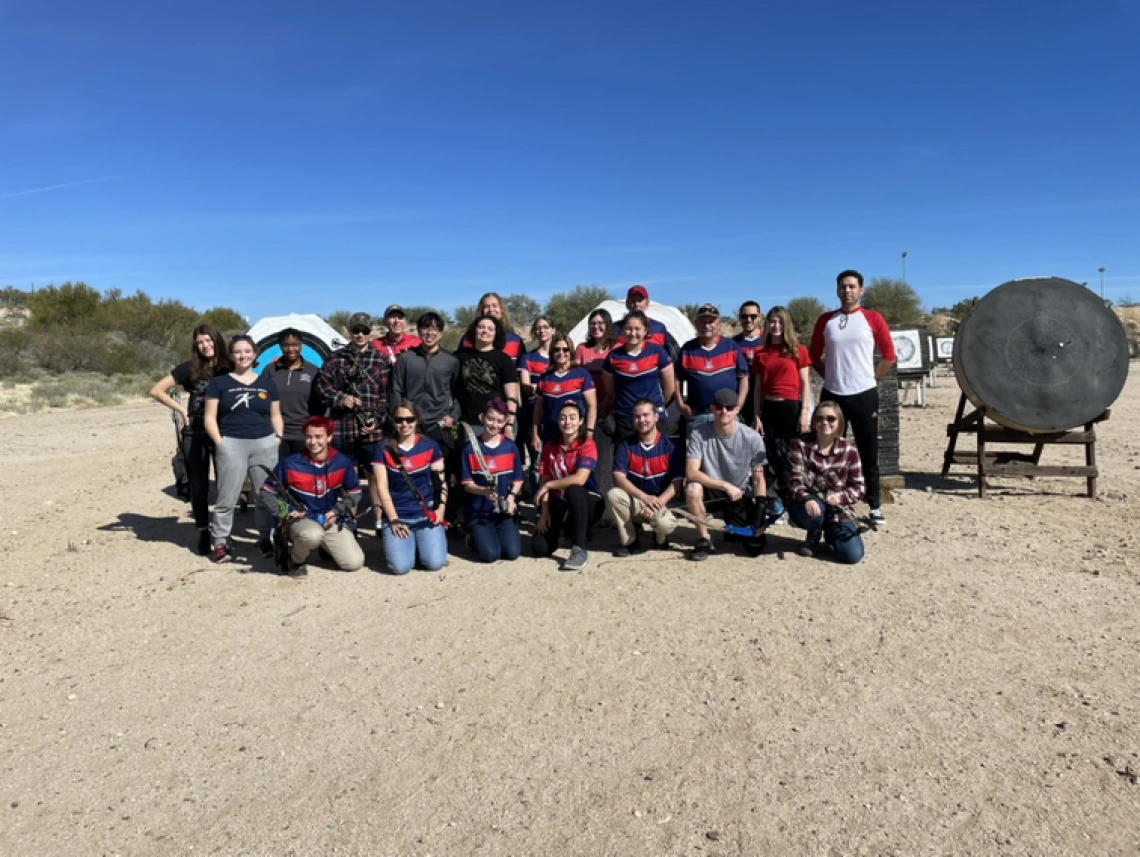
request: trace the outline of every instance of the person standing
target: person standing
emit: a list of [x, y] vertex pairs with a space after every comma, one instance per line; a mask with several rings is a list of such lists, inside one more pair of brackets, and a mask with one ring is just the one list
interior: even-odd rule
[[373, 347], [387, 356], [391, 364], [395, 365], [400, 354], [421, 344], [421, 339], [407, 333], [407, 321], [404, 309], [398, 305], [392, 305], [387, 308], [384, 315], [386, 330], [384, 337], [373, 340]]
[[648, 524], [655, 534], [655, 545], [658, 549], [667, 547], [670, 535], [679, 523], [667, 507], [674, 498], [684, 479], [684, 449], [657, 430], [657, 409], [649, 399], [643, 399], [635, 403], [633, 411], [634, 424], [637, 432], [619, 443], [615, 457], [613, 477], [615, 485], [605, 494], [607, 507], [618, 528], [620, 547], [614, 556], [622, 557], [643, 553], [645, 549], [640, 540], [642, 524]]
[[[206, 389], [215, 377], [229, 373], [234, 368], [221, 333], [212, 325], [199, 325], [192, 333], [191, 359], [180, 364], [151, 388], [149, 395], [164, 406], [181, 415], [183, 423], [179, 440], [187, 474], [191, 510], [198, 533], [198, 551], [203, 556], [211, 554], [212, 546], [209, 531], [209, 475], [215, 449], [204, 423]], [[181, 386], [189, 398], [185, 406], [173, 400], [168, 392], [176, 386]]]
[[713, 421], [712, 407], [715, 394], [724, 388], [736, 393], [739, 401], [745, 401], [749, 390], [749, 368], [743, 352], [735, 341], [722, 336], [720, 330], [719, 309], [715, 304], [707, 303], [698, 308], [696, 324], [699, 336], [684, 344], [681, 351], [678, 379], [684, 382], [686, 393], [683, 400], [678, 400], [678, 410], [687, 421], [689, 430]]
[[[742, 331], [733, 337], [743, 353], [748, 366], [753, 367], [755, 355], [764, 346], [764, 333], [761, 308], [757, 302], [749, 300], [744, 302], [738, 310], [738, 320]], [[743, 418], [759, 431], [759, 421], [753, 421], [757, 383], [751, 377], [747, 396], [741, 406]]]
[[[488, 317], [495, 318], [503, 328], [504, 338], [501, 348], [512, 360], [517, 368], [526, 352], [525, 344], [521, 337], [514, 332], [509, 311], [503, 300], [497, 293], [489, 292], [481, 297], [478, 306], [477, 317]], [[457, 352], [473, 347], [474, 342], [469, 335], [465, 335], [459, 344]]]
[[335, 427], [332, 444], [340, 451], [353, 458], [365, 474], [370, 473], [375, 455], [374, 445], [383, 441], [387, 412], [391, 367], [387, 354], [373, 347], [371, 340], [372, 327], [371, 318], [365, 313], [356, 313], [350, 318], [349, 329], [351, 340], [347, 345], [335, 351], [323, 365], [317, 379], [317, 390], [324, 404], [328, 405]]
[[215, 563], [229, 562], [232, 558], [228, 542], [232, 529], [235, 508], [247, 475], [252, 483], [260, 551], [263, 557], [272, 557], [273, 547], [270, 537], [277, 518], [260, 489], [267, 473], [278, 463], [278, 449], [284, 428], [276, 385], [272, 380], [263, 380], [254, 370], [256, 355], [254, 341], [249, 336], [242, 335], [232, 338], [230, 351], [235, 370], [211, 380], [205, 395], [204, 425], [216, 449], [216, 465], [218, 477], [217, 498], [211, 524], [212, 558]]
[[432, 310], [421, 315], [416, 323], [419, 336], [418, 344], [400, 354], [396, 360], [392, 375], [392, 402], [411, 401], [415, 406], [420, 417], [422, 432], [438, 444], [446, 460], [457, 444], [455, 430], [460, 418], [460, 408], [454, 394], [459, 377], [459, 362], [455, 355], [441, 348], [445, 324], [441, 316]]
[[[860, 303], [864, 293], [864, 278], [858, 271], [846, 270], [837, 275], [837, 293], [841, 307], [819, 317], [814, 328], [809, 351], [813, 367], [825, 380], [820, 399], [835, 401], [841, 408], [846, 421], [850, 425], [859, 454], [866, 483], [871, 522], [875, 525], [885, 523], [885, 517], [881, 509], [881, 490], [878, 459], [879, 398], [877, 385], [895, 365], [896, 354], [888, 325], [879, 313], [863, 309]], [[881, 355], [876, 366], [874, 355], [876, 347]]]
[[[649, 293], [646, 287], [642, 285], [634, 285], [627, 291], [626, 304], [627, 313], [638, 312], [645, 314], [647, 322], [647, 330], [646, 341], [663, 349], [670, 355], [670, 359], [674, 359], [677, 352], [677, 344], [663, 323], [650, 317], [648, 313], [650, 302]], [[615, 329], [615, 333], [620, 337], [624, 335], [624, 324], [620, 323]]]
[[535, 348], [526, 352], [519, 361], [518, 370], [522, 404], [520, 408], [517, 435], [520, 451], [530, 462], [525, 464], [528, 481], [526, 490], [532, 494], [537, 480], [538, 458], [541, 447], [533, 447], [530, 442], [535, 424], [534, 415], [538, 381], [550, 366], [550, 347], [556, 331], [553, 321], [547, 316], [539, 316], [531, 326], [531, 338], [538, 344]]
[[263, 380], [274, 380], [279, 394], [281, 411], [285, 429], [279, 451], [279, 460], [306, 451], [306, 443], [302, 428], [305, 421], [322, 410], [314, 383], [319, 372], [319, 368], [302, 357], [303, 340], [300, 332], [292, 328], [286, 328], [278, 333], [278, 343], [282, 355], [269, 364], [261, 373]]
[[519, 400], [518, 374], [513, 361], [502, 349], [505, 341], [505, 332], [500, 321], [492, 315], [475, 318], [469, 327], [466, 338], [472, 343], [471, 347], [461, 349], [456, 355], [459, 362], [459, 380], [457, 395], [463, 420], [474, 427], [490, 401], [497, 398], [505, 401], [509, 410], [507, 424], [503, 434], [512, 441], [516, 437]]
[[[721, 388], [714, 397], [715, 422], [696, 427], [689, 437], [686, 454], [686, 503], [689, 513], [704, 521], [708, 511], [719, 511], [727, 525], [752, 529], [753, 537], [745, 542], [745, 548], [750, 555], [757, 556], [762, 552], [766, 541], [764, 534], [766, 485], [764, 467], [767, 462], [764, 441], [760, 433], [738, 422], [739, 401], [736, 392]], [[702, 561], [713, 551], [707, 526], [697, 523], [698, 540], [692, 555], [693, 560]]]
[[598, 467], [596, 473], [600, 488], [604, 493], [613, 487], [612, 476], [615, 443], [621, 440], [613, 438], [601, 421], [612, 412], [612, 398], [607, 399], [602, 383], [603, 366], [605, 359], [618, 342], [618, 337], [614, 330], [613, 320], [606, 309], [595, 309], [588, 318], [586, 340], [577, 346], [576, 357], [580, 366], [589, 372], [594, 383], [597, 400], [597, 430], [594, 437], [598, 451]]
[[537, 391], [534, 414], [534, 423], [531, 439], [533, 448], [540, 453], [544, 444], [559, 437], [558, 416], [565, 401], [575, 401], [584, 415], [586, 433], [592, 437], [595, 433], [595, 425], [597, 412], [596, 395], [592, 377], [588, 371], [578, 366], [570, 337], [564, 334], [556, 334], [551, 345], [551, 361], [547, 370], [537, 381]]
[[649, 322], [643, 311], [635, 310], [627, 315], [624, 322], [624, 340], [608, 354], [603, 364], [603, 399], [613, 402], [614, 430], [613, 438], [617, 441], [634, 433], [632, 410], [634, 403], [645, 397], [656, 404], [660, 415], [675, 394], [674, 365], [665, 349], [647, 341]]

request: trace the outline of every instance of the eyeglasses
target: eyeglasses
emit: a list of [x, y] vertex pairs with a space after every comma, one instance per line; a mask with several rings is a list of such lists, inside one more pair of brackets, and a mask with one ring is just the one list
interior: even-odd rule
[[838, 417], [833, 415], [831, 416], [820, 416], [815, 419], [817, 423], [838, 423]]
[[419, 327], [418, 329], [421, 334], [431, 333], [435, 333], [437, 334], [443, 332], [440, 328], [433, 326], [426, 327]]
[[414, 424], [417, 418], [409, 416], [410, 417], [394, 417], [392, 421], [396, 424]]
[[551, 350], [552, 354], [563, 353], [567, 353], [568, 355], [572, 351], [567, 347], [556, 347]]
[[760, 317], [758, 313], [740, 313], [740, 320], [756, 320]]

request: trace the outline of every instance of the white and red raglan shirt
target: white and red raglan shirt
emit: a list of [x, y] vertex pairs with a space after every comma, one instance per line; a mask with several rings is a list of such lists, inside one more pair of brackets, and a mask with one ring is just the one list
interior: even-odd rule
[[840, 395], [853, 395], [876, 387], [874, 351], [877, 347], [883, 360], [895, 361], [896, 353], [887, 323], [881, 314], [860, 307], [847, 314], [842, 309], [823, 314], [816, 322], [809, 351], [812, 363], [817, 366], [821, 359], [825, 359], [825, 390]]

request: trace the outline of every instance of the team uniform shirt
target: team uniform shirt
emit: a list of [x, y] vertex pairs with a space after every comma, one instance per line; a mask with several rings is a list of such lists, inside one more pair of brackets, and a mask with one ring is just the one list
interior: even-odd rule
[[757, 376], [758, 388], [761, 395], [767, 398], [775, 398], [793, 401], [802, 400], [802, 381], [799, 370], [812, 366], [807, 348], [799, 344], [796, 359], [785, 355], [783, 344], [772, 344], [763, 348], [756, 356], [753, 365], [754, 374]]
[[[654, 344], [663, 349], [668, 349], [668, 341], [669, 335], [667, 327], [661, 322], [653, 318], [649, 318], [649, 329], [646, 337], [645, 342]], [[618, 337], [618, 347], [625, 343], [623, 328], [620, 321], [614, 325], [615, 332]]]
[[756, 353], [764, 347], [764, 336], [762, 333], [756, 336], [749, 338], [742, 333], [732, 336], [733, 341], [737, 343], [744, 355], [747, 363], [752, 366]]
[[[529, 373], [530, 383], [533, 387], [537, 387], [538, 379], [548, 370], [551, 358], [540, 351], [536, 350], [525, 354], [521, 360], [518, 367], [520, 371], [525, 369]], [[537, 398], [537, 393], [523, 404], [533, 411], [534, 404]]]
[[661, 372], [673, 364], [664, 348], [648, 342], [637, 355], [632, 355], [619, 347], [611, 351], [603, 363], [603, 371], [614, 376], [615, 399], [613, 411], [624, 416], [632, 413], [633, 405], [642, 398], [648, 398], [660, 409], [665, 405], [661, 385]]
[[703, 346], [698, 338], [691, 340], [683, 346], [681, 352], [679, 377], [687, 382], [686, 402], [696, 414], [709, 413], [715, 393], [722, 389], [738, 390], [739, 380], [749, 374], [749, 368], [743, 352], [735, 341], [719, 335], [712, 348]]
[[[523, 484], [522, 458], [514, 441], [500, 436], [500, 443], [494, 447], [488, 446], [481, 438], [477, 440], [489, 471], [495, 482], [495, 490], [499, 497], [505, 497], [512, 492], [513, 486]], [[469, 441], [464, 447], [460, 465], [460, 478], [463, 485], [471, 484], [481, 487], [489, 487], [490, 483], [482, 469], [472, 445]], [[484, 523], [494, 521], [496, 514], [494, 504], [488, 497], [465, 492], [465, 518], [468, 523]]]
[[422, 345], [422, 340], [418, 337], [405, 333], [398, 342], [394, 344], [389, 341], [386, 336], [373, 340], [372, 344], [375, 349], [388, 356], [390, 363], [394, 365], [399, 355], [408, 350]]
[[[507, 332], [504, 346], [502, 351], [510, 357], [517, 369], [523, 356], [527, 354], [525, 343], [519, 335], [513, 332]], [[457, 351], [472, 349], [472, 344], [465, 335], [460, 342]]]
[[[863, 499], [865, 492], [865, 483], [858, 451], [854, 442], [841, 438], [835, 439], [830, 455], [825, 455], [819, 450], [817, 440], [813, 437], [809, 439], [796, 439], [791, 442], [789, 453], [790, 470], [788, 483], [792, 501], [803, 501], [812, 496], [823, 502], [829, 493], [839, 494], [841, 504], [849, 506]], [[827, 511], [827, 521], [850, 521], [850, 516], [841, 509], [828, 506]]]
[[260, 377], [247, 384], [236, 380], [228, 373], [213, 379], [207, 387], [206, 398], [218, 400], [217, 423], [222, 436], [250, 440], [264, 438], [275, 434], [270, 420], [271, 404], [279, 400], [278, 390], [274, 381]]
[[568, 401], [578, 403], [584, 421], [586, 412], [584, 393], [594, 389], [594, 382], [589, 372], [581, 367], [573, 367], [560, 375], [554, 370], [547, 371], [539, 380], [537, 387], [538, 396], [542, 397], [543, 411], [543, 420], [539, 435], [544, 441], [557, 438], [559, 433], [558, 420], [560, 410]]
[[185, 431], [196, 434], [205, 434], [204, 411], [206, 392], [211, 381], [215, 376], [212, 370], [207, 378], [196, 381], [192, 378], [192, 363], [188, 361], [179, 365], [172, 370], [171, 375], [177, 384], [183, 388], [188, 395], [187, 412], [189, 419]]
[[[560, 440], [551, 441], [543, 447], [540, 466], [540, 475], [542, 482], [557, 480], [572, 475], [582, 468], [590, 471], [585, 486], [587, 492], [601, 496], [595, 473], [598, 457], [598, 453], [595, 441], [589, 438], [584, 441], [575, 440], [574, 444], [568, 449], [563, 447]], [[561, 497], [564, 493], [562, 489], [555, 489], [550, 492], [552, 496]]]
[[613, 472], [624, 474], [637, 489], [650, 496], [660, 497], [673, 481], [683, 479], [685, 466], [683, 449], [658, 430], [654, 443], [644, 444], [637, 435], [630, 436], [620, 444], [615, 454]]
[[817, 366], [821, 359], [825, 360], [825, 390], [840, 395], [853, 395], [876, 387], [874, 351], [877, 347], [883, 360], [895, 361], [896, 354], [887, 323], [880, 314], [860, 307], [849, 313], [837, 310], [824, 314], [818, 319], [813, 332], [810, 349], [810, 358]]
[[443, 461], [442, 453], [438, 445], [428, 437], [416, 435], [414, 444], [409, 449], [399, 448], [399, 459], [388, 444], [376, 448], [377, 456], [373, 463], [383, 465], [386, 470], [388, 488], [398, 519], [405, 521], [414, 521], [425, 517], [423, 507], [400, 471], [400, 463], [430, 508], [435, 508], [433, 489], [430, 470], [434, 463]]
[[[288, 491], [292, 499], [304, 507], [309, 518], [315, 519], [318, 515], [332, 513], [341, 496], [353, 496], [358, 499], [361, 492], [360, 483], [354, 460], [330, 448], [326, 461], [318, 462], [310, 458], [307, 452], [290, 455], [280, 462], [274, 470], [277, 479]], [[274, 496], [280, 495], [272, 480], [267, 479], [263, 484], [263, 490]]]

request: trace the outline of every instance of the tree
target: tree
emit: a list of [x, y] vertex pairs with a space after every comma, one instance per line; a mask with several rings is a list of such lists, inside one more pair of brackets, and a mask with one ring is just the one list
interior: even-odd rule
[[902, 280], [887, 278], [875, 278], [865, 292], [862, 303], [865, 308], [880, 313], [889, 325], [908, 325], [920, 323], [923, 319], [921, 300], [914, 288]]
[[529, 330], [534, 321], [542, 313], [542, 308], [538, 301], [526, 294], [512, 294], [504, 297], [504, 301], [513, 324], [521, 330], [525, 330], [524, 339], [529, 335]]
[[701, 305], [696, 303], [686, 303], [678, 306], [678, 309], [688, 318], [691, 323], [696, 324], [697, 317], [697, 313]]
[[478, 305], [462, 305], [457, 307], [454, 311], [455, 326], [465, 331], [478, 314]]
[[429, 305], [413, 305], [404, 307], [409, 329], [414, 333], [417, 322], [420, 316], [428, 312], [435, 312], [442, 318], [445, 325], [451, 325], [451, 319], [446, 311]]
[[1132, 308], [1140, 306], [1140, 301], [1134, 300], [1130, 294], [1126, 294], [1115, 301], [1115, 306], [1119, 308]]
[[38, 327], [46, 327], [58, 324], [74, 325], [91, 320], [99, 309], [102, 299], [98, 291], [81, 282], [73, 284], [68, 282], [58, 287], [52, 285], [36, 290], [29, 295], [28, 306], [31, 312], [31, 323]]
[[220, 331], [225, 332], [239, 330], [243, 331], [248, 328], [247, 320], [237, 312], [229, 308], [217, 307], [208, 310], [202, 314], [199, 323], [212, 325]]
[[827, 310], [823, 303], [815, 297], [798, 297], [790, 300], [786, 307], [791, 318], [798, 338], [803, 344], [807, 345], [819, 317], [824, 314]]
[[979, 297], [976, 296], [960, 300], [951, 307], [940, 307], [932, 309], [931, 315], [945, 315], [953, 317], [960, 321], [965, 319], [964, 318], [978, 301]]
[[325, 321], [335, 330], [340, 333], [344, 334], [347, 339], [349, 321], [353, 313], [348, 310], [337, 310], [324, 317]]
[[557, 293], [550, 298], [546, 306], [545, 314], [550, 317], [558, 331], [567, 333], [594, 308], [604, 301], [613, 299], [613, 295], [606, 289], [595, 284], [590, 286], [577, 285], [572, 291], [565, 293]]

